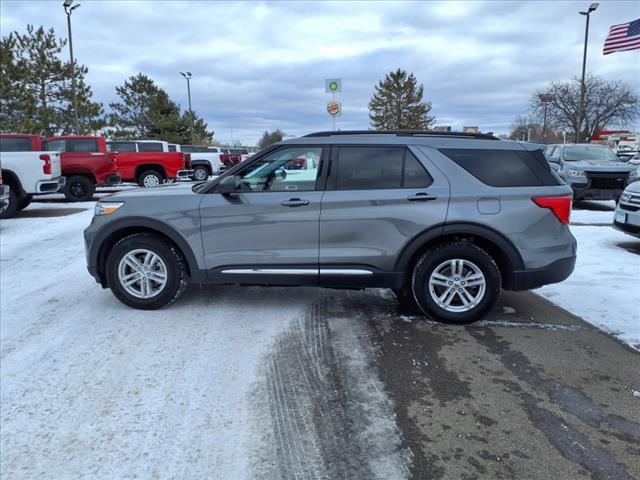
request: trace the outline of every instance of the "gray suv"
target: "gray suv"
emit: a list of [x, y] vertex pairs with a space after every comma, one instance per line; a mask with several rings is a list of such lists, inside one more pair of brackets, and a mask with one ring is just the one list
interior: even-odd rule
[[640, 172], [636, 166], [622, 162], [607, 146], [596, 144], [560, 144], [558, 145], [549, 145], [545, 148], [544, 153], [551, 166], [566, 183], [573, 188], [574, 196], [574, 201], [583, 199], [598, 200], [617, 200], [628, 183], [638, 180]]
[[501, 289], [522, 290], [565, 280], [575, 268], [576, 242], [568, 227], [572, 192], [550, 168], [538, 147], [498, 139], [490, 135], [414, 131], [343, 131], [315, 133], [271, 146], [212, 181], [193, 184], [176, 184], [117, 193], [98, 201], [91, 225], [84, 231], [89, 272], [105, 288], [109, 287], [120, 301], [135, 308], [157, 309], [177, 299], [189, 283], [256, 285], [305, 285], [338, 288], [384, 287], [394, 289], [402, 305], [418, 307], [430, 317], [453, 323], [466, 323], [483, 317], [497, 301]]

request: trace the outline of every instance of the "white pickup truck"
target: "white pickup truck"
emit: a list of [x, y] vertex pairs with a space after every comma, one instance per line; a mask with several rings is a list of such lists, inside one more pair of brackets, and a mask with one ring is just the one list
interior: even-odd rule
[[181, 151], [191, 155], [192, 167], [194, 171], [194, 179], [198, 181], [206, 180], [211, 175], [217, 175], [232, 165], [225, 164], [226, 154], [225, 150], [215, 146], [181, 145]]
[[[59, 190], [64, 184], [64, 179], [61, 175], [61, 162], [59, 153], [50, 151], [24, 151], [26, 147], [19, 142], [36, 141], [26, 136], [14, 137], [5, 134], [0, 139], [0, 160], [3, 184], [9, 186], [8, 200], [0, 209], [0, 218], [10, 218], [18, 211], [28, 206], [32, 199], [33, 195], [53, 193]], [[43, 141], [39, 136], [37, 141]]]

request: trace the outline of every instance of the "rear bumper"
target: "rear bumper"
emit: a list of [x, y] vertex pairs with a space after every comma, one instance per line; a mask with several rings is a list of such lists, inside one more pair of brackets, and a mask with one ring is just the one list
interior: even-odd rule
[[36, 193], [40, 194], [55, 193], [65, 185], [66, 179], [65, 177], [58, 177], [48, 180], [41, 180], [36, 183]]
[[119, 173], [115, 173], [113, 174], [107, 175], [104, 182], [104, 186], [113, 186], [121, 183], [122, 181], [122, 177]]
[[549, 284], [561, 282], [570, 276], [574, 269], [576, 261], [576, 256], [572, 256], [565, 258], [559, 259], [544, 267], [534, 269], [520, 270], [512, 272], [512, 280], [508, 290], [528, 290], [540, 287]]
[[574, 200], [580, 200], [584, 199], [593, 200], [617, 200], [625, 189], [599, 189], [591, 188], [588, 186], [572, 185]]
[[182, 181], [191, 181], [190, 177], [194, 174], [194, 170], [192, 169], [186, 169], [184, 170], [179, 170], [176, 172], [176, 176], [177, 180]]

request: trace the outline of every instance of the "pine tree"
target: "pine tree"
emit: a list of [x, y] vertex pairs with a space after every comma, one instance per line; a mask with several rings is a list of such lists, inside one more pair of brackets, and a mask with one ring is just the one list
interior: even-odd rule
[[258, 148], [262, 149], [279, 142], [283, 140], [285, 133], [279, 129], [278, 129], [271, 132], [265, 131], [262, 136], [258, 143]]
[[[3, 130], [9, 130], [25, 133], [49, 134], [54, 133], [69, 133], [73, 124], [73, 112], [71, 83], [72, 67], [71, 63], [62, 61], [60, 55], [67, 41], [57, 38], [53, 29], [46, 30], [42, 27], [36, 28], [28, 24], [26, 33], [22, 34], [15, 32], [3, 37], [0, 46], [0, 59], [2, 74], [0, 109], [0, 118]], [[82, 121], [80, 127], [81, 131], [86, 132], [99, 128], [102, 105], [91, 101], [91, 91], [84, 81], [87, 70], [86, 66], [76, 65], [79, 113]]]
[[424, 89], [422, 84], [418, 85], [414, 74], [407, 75], [406, 71], [399, 69], [386, 75], [375, 87], [375, 92], [369, 104], [369, 116], [372, 126], [377, 130], [395, 130], [400, 129], [427, 130], [435, 122], [435, 118], [428, 115], [432, 107], [430, 102], [423, 102]]
[[[193, 112], [193, 144], [200, 145], [212, 145], [214, 132], [208, 130], [208, 124], [203, 119], [198, 116], [196, 112]], [[191, 137], [190, 133], [191, 123], [191, 115], [189, 111], [185, 111], [182, 116], [182, 120], [187, 129], [189, 137], [188, 143], [191, 143]]]

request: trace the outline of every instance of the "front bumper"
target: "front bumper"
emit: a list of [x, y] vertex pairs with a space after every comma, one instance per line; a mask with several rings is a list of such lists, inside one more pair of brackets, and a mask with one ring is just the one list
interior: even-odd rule
[[67, 178], [61, 176], [61, 177], [54, 178], [49, 180], [41, 180], [36, 183], [36, 193], [41, 194], [55, 193], [60, 189], [64, 187]]
[[614, 219], [613, 226], [617, 229], [633, 236], [640, 238], [640, 196], [633, 194], [625, 201], [621, 198], [620, 202], [617, 207], [614, 214]]
[[190, 177], [194, 174], [194, 170], [192, 169], [186, 169], [182, 170], [178, 170], [176, 174], [178, 182], [179, 181], [191, 181]]
[[557, 283], [562, 281], [569, 277], [575, 268], [576, 256], [572, 256], [565, 258], [559, 259], [544, 267], [534, 269], [518, 270], [513, 272], [509, 290], [528, 290], [540, 287], [549, 284]]

